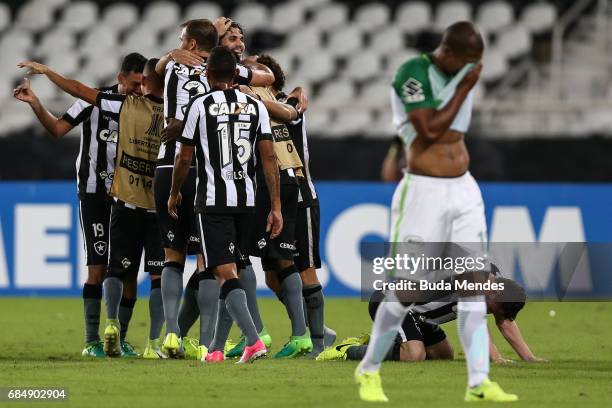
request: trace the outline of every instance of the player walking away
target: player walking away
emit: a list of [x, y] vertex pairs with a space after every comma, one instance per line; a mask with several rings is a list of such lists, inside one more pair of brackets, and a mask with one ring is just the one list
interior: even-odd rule
[[[177, 219], [177, 205], [181, 202], [180, 191], [187, 176], [195, 148], [198, 168], [198, 176], [195, 208], [207, 267], [211, 269], [221, 284], [218, 316], [222, 316], [225, 309], [247, 337], [246, 346], [239, 363], [250, 362], [268, 353], [266, 347], [259, 338], [247, 306], [245, 293], [237, 276], [236, 260], [245, 253], [250, 218], [254, 208], [256, 191], [255, 170], [258, 155], [264, 169], [265, 181], [269, 189], [272, 208], [268, 217], [267, 228], [273, 238], [279, 235], [282, 229], [279, 177], [270, 130], [268, 113], [261, 102], [231, 88], [237, 71], [235, 57], [227, 47], [216, 47], [211, 51], [207, 64], [208, 80], [212, 92], [194, 98], [187, 109], [185, 125], [179, 141], [181, 145], [174, 167], [172, 187], [168, 204], [168, 212]], [[232, 322], [218, 318], [213, 340], [206, 358], [206, 362], [218, 362], [224, 360], [223, 350]]]
[[159, 148], [159, 134], [162, 128], [163, 114], [162, 97], [164, 84], [154, 71], [156, 60], [148, 60], [145, 66], [141, 84], [143, 96], [107, 94], [88, 87], [77, 81], [64, 78], [46, 66], [33, 62], [20, 63], [19, 67], [29, 67], [31, 73], [44, 74], [53, 82], [66, 92], [98, 107], [101, 114], [109, 117], [118, 123], [119, 129], [117, 152], [117, 164], [109, 194], [116, 198], [111, 210], [110, 233], [109, 239], [110, 247], [108, 271], [103, 284], [107, 311], [107, 323], [104, 335], [104, 352], [111, 357], [121, 355], [119, 312], [124, 281], [130, 281], [135, 285], [143, 248], [145, 249], [146, 268], [152, 275], [161, 273], [162, 256], [158, 230], [154, 215], [153, 184], [154, 161]]
[[[484, 47], [482, 38], [476, 27], [468, 22], [458, 22], [447, 28], [439, 46], [434, 52], [409, 60], [400, 67], [393, 81], [392, 105], [395, 123], [406, 149], [407, 171], [393, 196], [391, 222], [392, 227], [391, 242], [442, 242], [481, 243], [485, 250], [486, 228], [483, 202], [478, 186], [468, 171], [469, 157], [464, 141], [464, 136], [470, 122], [473, 98], [472, 89], [479, 77], [482, 67], [480, 61]], [[468, 385], [465, 395], [465, 401], [515, 401], [518, 396], [505, 393], [497, 384], [489, 380], [489, 356], [484, 295], [467, 296], [461, 293], [458, 303], [458, 331], [465, 354], [468, 370]], [[388, 400], [383, 391], [379, 374], [379, 369], [399, 330], [412, 304], [400, 302], [394, 292], [389, 292], [377, 312], [371, 334], [371, 344], [355, 373], [361, 400], [379, 402]]]
[[[413, 362], [426, 360], [453, 359], [454, 355], [453, 349], [440, 325], [455, 320], [457, 316], [457, 299], [456, 292], [447, 299], [428, 302], [414, 307], [405, 317], [393, 346], [385, 356], [385, 360]], [[535, 356], [523, 338], [520, 330], [515, 320], [518, 313], [524, 306], [526, 297], [523, 288], [510, 279], [496, 278], [496, 282], [505, 284], [504, 290], [486, 294], [487, 313], [493, 314], [497, 327], [502, 335], [523, 361], [532, 362], [543, 362], [544, 360]], [[320, 361], [343, 360], [361, 360], [365, 354], [368, 346], [368, 336], [348, 338], [337, 346], [328, 348], [316, 358]], [[384, 292], [377, 291], [372, 294], [369, 303], [369, 316], [374, 319], [376, 312], [384, 298]], [[513, 361], [503, 358], [489, 335], [490, 361], [497, 363], [507, 363]]]
[[[302, 169], [296, 176], [299, 185], [297, 212], [295, 216], [295, 248], [293, 259], [301, 278], [303, 288], [302, 293], [313, 349], [309, 356], [314, 358], [327, 346], [332, 345], [336, 337], [335, 332], [324, 325], [324, 301], [322, 293], [322, 287], [316, 275], [316, 269], [321, 267], [319, 251], [319, 234], [320, 216], [318, 196], [310, 172], [310, 157], [308, 149], [304, 114], [297, 110], [298, 101], [296, 97], [288, 98], [283, 91], [285, 76], [279, 64], [271, 57], [267, 55], [260, 55], [256, 61], [269, 67], [275, 75], [275, 83], [267, 89], [273, 94], [274, 100], [262, 98], [272, 120], [284, 124], [271, 127], [274, 135], [278, 135], [278, 139], [283, 139], [285, 129], [303, 165]], [[275, 293], [281, 302], [285, 303], [285, 296], [282, 292], [278, 279], [278, 275], [273, 273], [266, 273], [266, 283]]]
[[[185, 244], [190, 242], [199, 246], [199, 239], [195, 230], [195, 217], [192, 206], [195, 190], [196, 170], [192, 168], [184, 185], [182, 193], [184, 199], [178, 208], [180, 212], [178, 220], [171, 219], [166, 208], [171, 182], [171, 173], [178, 146], [174, 141], [179, 136], [187, 104], [193, 97], [208, 92], [210, 88], [206, 75], [206, 60], [211, 50], [218, 42], [218, 31], [227, 28], [216, 27], [208, 20], [189, 20], [181, 25], [181, 49], [172, 52], [163, 58], [157, 66], [158, 72], [165, 72], [165, 115], [167, 123], [164, 136], [165, 143], [161, 146], [156, 173], [156, 195], [157, 211], [160, 222], [166, 255], [166, 265], [164, 269], [162, 281], [167, 333], [163, 349], [173, 356], [182, 354], [183, 345], [182, 336], [189, 331], [179, 326], [179, 306], [182, 289], [182, 276], [186, 253]], [[199, 273], [198, 296], [197, 301], [185, 300], [182, 315], [192, 313], [188, 308], [199, 304], [200, 322], [200, 337], [199, 346], [194, 353], [190, 338], [185, 343], [185, 354], [202, 359], [206, 354], [207, 348], [212, 340], [219, 287], [211, 271], [204, 270], [204, 261], [200, 254], [198, 264]], [[266, 85], [273, 82], [274, 78], [269, 70], [253, 69], [238, 64], [237, 83]], [[188, 291], [192, 296], [196, 292]]]
[[[116, 122], [106, 115], [101, 115], [98, 108], [80, 99], [74, 102], [61, 118], [57, 118], [44, 107], [27, 82], [23, 85], [18, 87], [13, 94], [16, 98], [29, 104], [40, 122], [53, 137], [61, 138], [74, 127], [81, 124], [81, 148], [76, 162], [80, 217], [88, 270], [88, 276], [83, 288], [83, 297], [86, 334], [86, 346], [81, 354], [91, 357], [105, 357], [102, 343], [99, 336], [99, 327], [103, 280], [106, 272], [108, 253], [108, 229], [112, 201], [107, 195], [113, 178], [118, 126]], [[120, 71], [117, 76], [117, 84], [99, 89], [103, 93], [139, 94], [142, 72], [146, 59], [138, 53], [131, 53], [123, 59]], [[150, 298], [151, 331], [159, 333], [163, 322], [163, 311], [161, 307], [161, 290], [152, 288]], [[136, 287], [125, 285], [119, 314], [120, 322], [128, 323], [136, 296]], [[125, 356], [136, 355], [129, 343], [123, 342], [121, 347]], [[126, 332], [128, 326], [122, 324], [122, 333]], [[153, 280], [152, 286], [160, 282]]]

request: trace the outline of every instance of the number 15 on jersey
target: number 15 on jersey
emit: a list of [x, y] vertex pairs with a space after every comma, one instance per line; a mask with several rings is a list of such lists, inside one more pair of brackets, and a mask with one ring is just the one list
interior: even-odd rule
[[249, 138], [250, 134], [251, 123], [247, 122], [235, 121], [231, 127], [229, 122], [218, 123], [217, 132], [219, 139], [220, 152], [221, 168], [225, 168], [233, 163], [233, 150], [237, 148], [236, 156], [241, 166], [248, 162], [252, 155], [252, 146]]

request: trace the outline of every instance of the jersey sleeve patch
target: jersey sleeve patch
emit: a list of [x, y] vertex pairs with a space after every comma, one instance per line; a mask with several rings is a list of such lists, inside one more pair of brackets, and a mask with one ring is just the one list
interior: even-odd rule
[[429, 80], [428, 69], [429, 63], [422, 56], [408, 61], [399, 68], [393, 82], [393, 87], [397, 95], [403, 104], [406, 113], [416, 109], [427, 108], [435, 108], [437, 104], [434, 98]]
[[423, 84], [415, 78], [409, 78], [402, 86], [402, 91], [401, 96], [404, 103], [415, 103], [424, 101], [426, 98], [425, 93], [423, 89]]

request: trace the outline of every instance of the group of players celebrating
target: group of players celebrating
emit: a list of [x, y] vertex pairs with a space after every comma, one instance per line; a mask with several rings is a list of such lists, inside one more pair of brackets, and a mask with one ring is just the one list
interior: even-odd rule
[[[94, 89], [64, 77], [36, 61], [19, 63], [33, 74], [44, 74], [67, 93], [79, 98], [62, 118], [56, 118], [44, 108], [26, 81], [14, 91], [14, 97], [29, 103], [44, 126], [58, 138], [83, 121], [81, 151], [77, 161], [81, 218], [89, 275], [83, 289], [87, 341], [83, 356], [136, 356], [133, 347], [125, 339], [135, 300], [136, 278], [143, 249], [145, 253], [145, 269], [151, 276], [150, 316], [152, 325], [143, 358], [192, 357], [207, 362], [223, 361], [225, 357], [240, 357], [239, 362], [249, 362], [266, 354], [272, 339], [263, 324], [257, 305], [255, 276], [248, 255], [261, 257], [267, 283], [285, 306], [291, 323], [291, 337], [275, 358], [291, 358], [309, 354], [314, 357], [335, 340], [335, 334], [324, 326], [322, 289], [315, 273], [321, 262], [318, 250], [319, 220], [318, 197], [311, 178], [304, 117], [308, 99], [300, 87], [288, 95], [283, 92], [285, 78], [282, 69], [270, 55], [241, 59], [245, 48], [242, 26], [222, 16], [214, 22], [204, 19], [187, 21], [180, 26], [180, 48], [160, 58], [147, 59], [134, 52], [125, 58], [115, 87]], [[197, 255], [197, 269], [183, 294], [183, 268], [189, 254]], [[241, 342], [226, 349], [227, 336], [234, 320], [242, 331]], [[102, 292], [106, 301], [107, 322], [102, 340], [98, 335]], [[185, 335], [200, 316], [200, 340], [195, 342]], [[165, 321], [166, 334], [162, 342], [159, 334]]]
[[[525, 361], [539, 361], [527, 347], [514, 320], [524, 303], [524, 293], [514, 284], [516, 298], [508, 300], [471, 293], [453, 293], [451, 297], [420, 302], [408, 301], [398, 293], [374, 294], [370, 309], [374, 322], [371, 336], [350, 339], [332, 348], [336, 334], [324, 325], [324, 302], [316, 271], [319, 266], [319, 201], [310, 173], [304, 114], [308, 98], [301, 87], [285, 95], [283, 68], [269, 55], [246, 57], [242, 26], [222, 16], [213, 22], [204, 19], [187, 21], [180, 26], [180, 47], [157, 60], [130, 53], [123, 61], [116, 86], [94, 89], [61, 76], [50, 68], [32, 61], [19, 63], [33, 74], [43, 74], [67, 93], [79, 98], [60, 119], [45, 110], [27, 81], [13, 91], [16, 98], [29, 103], [42, 124], [53, 136], [60, 137], [82, 122], [81, 152], [77, 161], [79, 204], [89, 274], [83, 290], [86, 339], [85, 356], [139, 356], [125, 339], [136, 297], [136, 279], [143, 250], [145, 254], [145, 271], [151, 275], [150, 332], [143, 358], [196, 358], [211, 364], [233, 357], [246, 364], [267, 354], [272, 340], [263, 323], [257, 304], [255, 275], [248, 256], [260, 257], [267, 283], [285, 307], [292, 327], [289, 340], [275, 358], [292, 358], [307, 355], [323, 360], [362, 360], [354, 374], [362, 401], [387, 402], [378, 371], [383, 360], [414, 361], [453, 358], [453, 350], [438, 325], [456, 318], [468, 368], [467, 401], [516, 401], [488, 378], [489, 360], [505, 361], [489, 341], [485, 315], [493, 312], [500, 331]], [[471, 23], [459, 22], [446, 29], [441, 44], [434, 52], [410, 60], [400, 67], [393, 82], [392, 105], [397, 132], [406, 150], [406, 172], [397, 188], [392, 205], [392, 242], [466, 242], [485, 247], [486, 229], [482, 199], [478, 186], [467, 170], [470, 160], [463, 140], [471, 118], [474, 85], [479, 77], [484, 46], [479, 32]], [[197, 269], [183, 290], [183, 271], [187, 255], [197, 255]], [[102, 293], [105, 299], [107, 319], [103, 340], [98, 334]], [[228, 334], [234, 321], [243, 333], [239, 344], [228, 344]], [[186, 333], [200, 317], [200, 340], [188, 338]], [[165, 321], [167, 331], [162, 342], [161, 331]]]

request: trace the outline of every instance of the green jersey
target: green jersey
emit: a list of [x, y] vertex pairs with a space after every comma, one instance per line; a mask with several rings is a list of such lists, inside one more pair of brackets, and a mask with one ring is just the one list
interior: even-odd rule
[[[417, 109], [441, 109], [448, 103], [455, 93], [457, 86], [469, 71], [473, 68], [475, 64], [467, 64], [454, 77], [449, 77], [433, 64], [431, 57], [425, 53], [420, 56], [409, 60], [398, 69], [392, 83], [391, 100], [393, 115], [393, 121], [399, 135], [405, 146], [409, 146], [416, 136], [416, 131], [412, 125], [407, 114], [411, 111]], [[450, 129], [465, 133], [470, 125], [473, 102], [473, 89], [466, 98], [450, 127]]]

